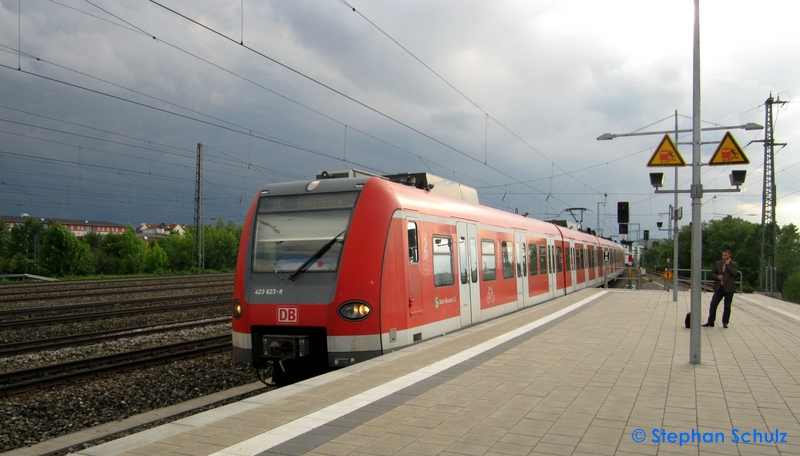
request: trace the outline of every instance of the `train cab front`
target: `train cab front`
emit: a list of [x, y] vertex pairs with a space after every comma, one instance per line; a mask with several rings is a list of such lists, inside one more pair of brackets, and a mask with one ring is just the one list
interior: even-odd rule
[[265, 384], [270, 376], [274, 384], [288, 384], [329, 371], [329, 344], [332, 328], [338, 324], [336, 293], [341, 270], [342, 254], [349, 235], [348, 229], [361, 187], [353, 184], [354, 179], [341, 179], [349, 184], [312, 181], [314, 182], [277, 184], [264, 189], [256, 199], [242, 237], [234, 289], [233, 343], [235, 360], [253, 364]]

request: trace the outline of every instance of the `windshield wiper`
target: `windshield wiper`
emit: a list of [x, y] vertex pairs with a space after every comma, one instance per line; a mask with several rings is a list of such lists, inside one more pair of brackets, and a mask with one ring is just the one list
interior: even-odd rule
[[296, 270], [289, 276], [289, 280], [294, 282], [294, 278], [302, 272], [309, 264], [323, 255], [329, 250], [338, 239], [342, 235], [347, 231], [344, 230], [335, 236], [310, 257]]

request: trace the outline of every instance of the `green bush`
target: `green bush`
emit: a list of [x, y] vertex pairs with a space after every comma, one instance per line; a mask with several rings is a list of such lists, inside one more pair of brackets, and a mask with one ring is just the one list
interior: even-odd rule
[[800, 272], [798, 272], [789, 277], [784, 284], [782, 295], [784, 300], [787, 301], [800, 304]]

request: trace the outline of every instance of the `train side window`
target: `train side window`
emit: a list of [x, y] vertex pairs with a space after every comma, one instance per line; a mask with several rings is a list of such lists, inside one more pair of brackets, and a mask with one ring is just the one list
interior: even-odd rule
[[548, 255], [549, 273], [555, 273], [554, 247], [551, 244], [551, 246], [548, 246]]
[[539, 245], [538, 250], [539, 248], [539, 270], [541, 274], [547, 274], [547, 247], [544, 245]]
[[562, 246], [556, 246], [556, 265], [557, 271], [555, 271], [559, 273], [563, 272], [563, 251]]
[[453, 254], [452, 238], [448, 236], [441, 236], [435, 235], [433, 238], [433, 247], [432, 251], [433, 255], [434, 285], [438, 287], [442, 286], [454, 285]]
[[478, 259], [476, 239], [474, 238], [469, 238], [470, 243], [469, 247], [471, 267], [471, 283], [477, 283], [478, 279]]
[[409, 250], [409, 259], [410, 263], [419, 263], [418, 250], [418, 235], [417, 226], [416, 222], [409, 221], [407, 224], [408, 248]]
[[503, 278], [514, 278], [513, 253], [512, 243], [507, 241], [502, 241], [501, 246], [501, 251], [503, 263]]
[[570, 246], [565, 248], [566, 264], [566, 271], [571, 271], [572, 269], [572, 264], [571, 259], [573, 250]]
[[534, 276], [538, 275], [538, 270], [537, 245], [533, 244], [528, 244], [529, 252], [529, 256], [528, 254], [529, 264], [529, 270], [530, 276]]
[[469, 279], [468, 276], [468, 265], [466, 251], [466, 241], [465, 237], [459, 237], [459, 260], [460, 282], [462, 284], [467, 284]]
[[527, 276], [527, 272], [526, 249], [525, 243], [523, 241], [520, 245], [519, 255], [516, 262], [517, 266], [517, 277], [523, 277]]
[[493, 240], [482, 240], [481, 247], [482, 275], [484, 281], [496, 280], [496, 262], [495, 245]]

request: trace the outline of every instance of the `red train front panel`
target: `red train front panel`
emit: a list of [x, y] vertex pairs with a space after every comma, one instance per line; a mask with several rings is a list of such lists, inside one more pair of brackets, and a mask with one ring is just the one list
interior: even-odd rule
[[255, 203], [241, 244], [234, 291], [235, 306], [242, 306], [240, 315], [234, 310], [233, 330], [234, 354], [237, 360], [262, 365], [271, 360], [292, 363], [306, 360], [315, 365], [346, 365], [381, 354], [379, 314], [380, 310], [380, 274], [392, 208], [391, 194], [384, 191], [381, 185], [371, 185], [367, 179], [330, 179], [321, 181], [272, 185], [265, 188]]

